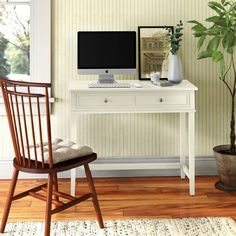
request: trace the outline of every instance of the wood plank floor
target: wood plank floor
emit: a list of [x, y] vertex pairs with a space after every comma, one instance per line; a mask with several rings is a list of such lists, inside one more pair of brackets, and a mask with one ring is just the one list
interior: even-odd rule
[[[195, 217], [218, 216], [229, 216], [236, 219], [236, 193], [228, 193], [217, 190], [214, 185], [218, 177], [196, 177], [196, 196], [189, 196], [188, 180], [182, 180], [178, 177], [146, 177], [144, 178], [103, 178], [95, 179], [95, 183], [104, 219], [141, 218], [152, 217], [150, 218], [181, 217]], [[45, 203], [30, 197], [15, 201], [12, 206], [9, 218], [9, 221], [13, 221], [44, 220]], [[87, 201], [53, 216], [53, 220], [93, 219], [95, 219], [94, 211], [91, 200]], [[10, 182], [5, 180], [0, 180], [0, 218], [2, 214], [8, 188]], [[18, 192], [40, 184], [46, 180], [19, 180], [16, 192]], [[77, 195], [82, 194], [88, 191], [85, 179], [79, 179], [77, 183]], [[60, 180], [59, 188], [70, 192], [70, 184], [69, 180]]]

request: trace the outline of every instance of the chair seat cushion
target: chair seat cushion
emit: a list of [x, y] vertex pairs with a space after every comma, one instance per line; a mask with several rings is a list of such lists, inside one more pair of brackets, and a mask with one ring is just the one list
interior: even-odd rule
[[[53, 162], [54, 164], [65, 161], [84, 156], [89, 155], [93, 153], [93, 149], [92, 148], [88, 146], [80, 145], [68, 140], [56, 139], [52, 142], [52, 146]], [[48, 151], [48, 143], [43, 143], [43, 147], [44, 161], [46, 163], [48, 163], [48, 156], [49, 158]], [[37, 160], [39, 161], [43, 160], [41, 159], [42, 153], [40, 144], [36, 145], [37, 156]], [[31, 145], [30, 148], [30, 156], [31, 160], [35, 160], [35, 150], [33, 145]]]

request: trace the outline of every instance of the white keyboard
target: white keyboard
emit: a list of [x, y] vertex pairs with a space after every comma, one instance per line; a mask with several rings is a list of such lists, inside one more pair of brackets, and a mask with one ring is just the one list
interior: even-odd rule
[[106, 83], [108, 84], [104, 83], [92, 83], [88, 84], [88, 87], [91, 88], [129, 88], [132, 86], [128, 83]]

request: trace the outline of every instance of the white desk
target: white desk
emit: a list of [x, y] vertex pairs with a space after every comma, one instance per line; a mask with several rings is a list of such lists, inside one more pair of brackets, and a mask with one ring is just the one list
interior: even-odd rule
[[[77, 139], [77, 135], [76, 118], [78, 114], [83, 113], [180, 113], [180, 143], [180, 163], [165, 163], [157, 165], [156, 163], [138, 164], [115, 164], [101, 164], [93, 165], [91, 169], [107, 170], [120, 169], [147, 169], [153, 168], [158, 169], [180, 169], [181, 178], [185, 178], [185, 174], [189, 179], [189, 187], [190, 195], [195, 195], [195, 158], [194, 154], [195, 132], [194, 128], [195, 124], [194, 113], [195, 115], [195, 91], [198, 89], [186, 79], [179, 84], [168, 87], [159, 87], [155, 86], [149, 81], [141, 81], [143, 88], [136, 88], [132, 85], [138, 80], [120, 81], [132, 84], [131, 88], [88, 88], [88, 83], [91, 83], [95, 81], [89, 81], [71, 80], [69, 86], [69, 90], [71, 94], [71, 110], [72, 114], [71, 123], [71, 137], [75, 142]], [[75, 195], [75, 187], [76, 171], [74, 168], [71, 172], [71, 194]], [[185, 157], [188, 152], [188, 165]], [[187, 133], [186, 130], [186, 121], [188, 125]], [[188, 134], [188, 143], [185, 135]], [[186, 151], [186, 142], [189, 145]]]

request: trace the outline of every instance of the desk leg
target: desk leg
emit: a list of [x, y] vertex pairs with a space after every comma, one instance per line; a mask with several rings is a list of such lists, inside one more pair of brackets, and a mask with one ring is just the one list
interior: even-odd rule
[[76, 168], [72, 169], [71, 170], [71, 195], [74, 196], [75, 196], [75, 192], [76, 180]]
[[186, 113], [180, 113], [180, 171], [181, 179], [185, 179], [185, 173], [183, 169], [184, 166], [186, 161], [185, 159], [186, 151]]
[[[72, 141], [77, 142], [77, 127], [76, 114], [72, 112], [71, 113], [71, 129], [70, 131], [71, 135], [70, 133], [71, 139]], [[71, 195], [74, 196], [75, 196], [75, 192], [76, 180], [76, 168], [72, 169], [71, 170]]]
[[195, 149], [195, 114], [194, 112], [190, 112], [188, 116], [188, 129], [189, 135], [188, 133], [189, 155], [189, 179], [190, 195], [195, 195]]

